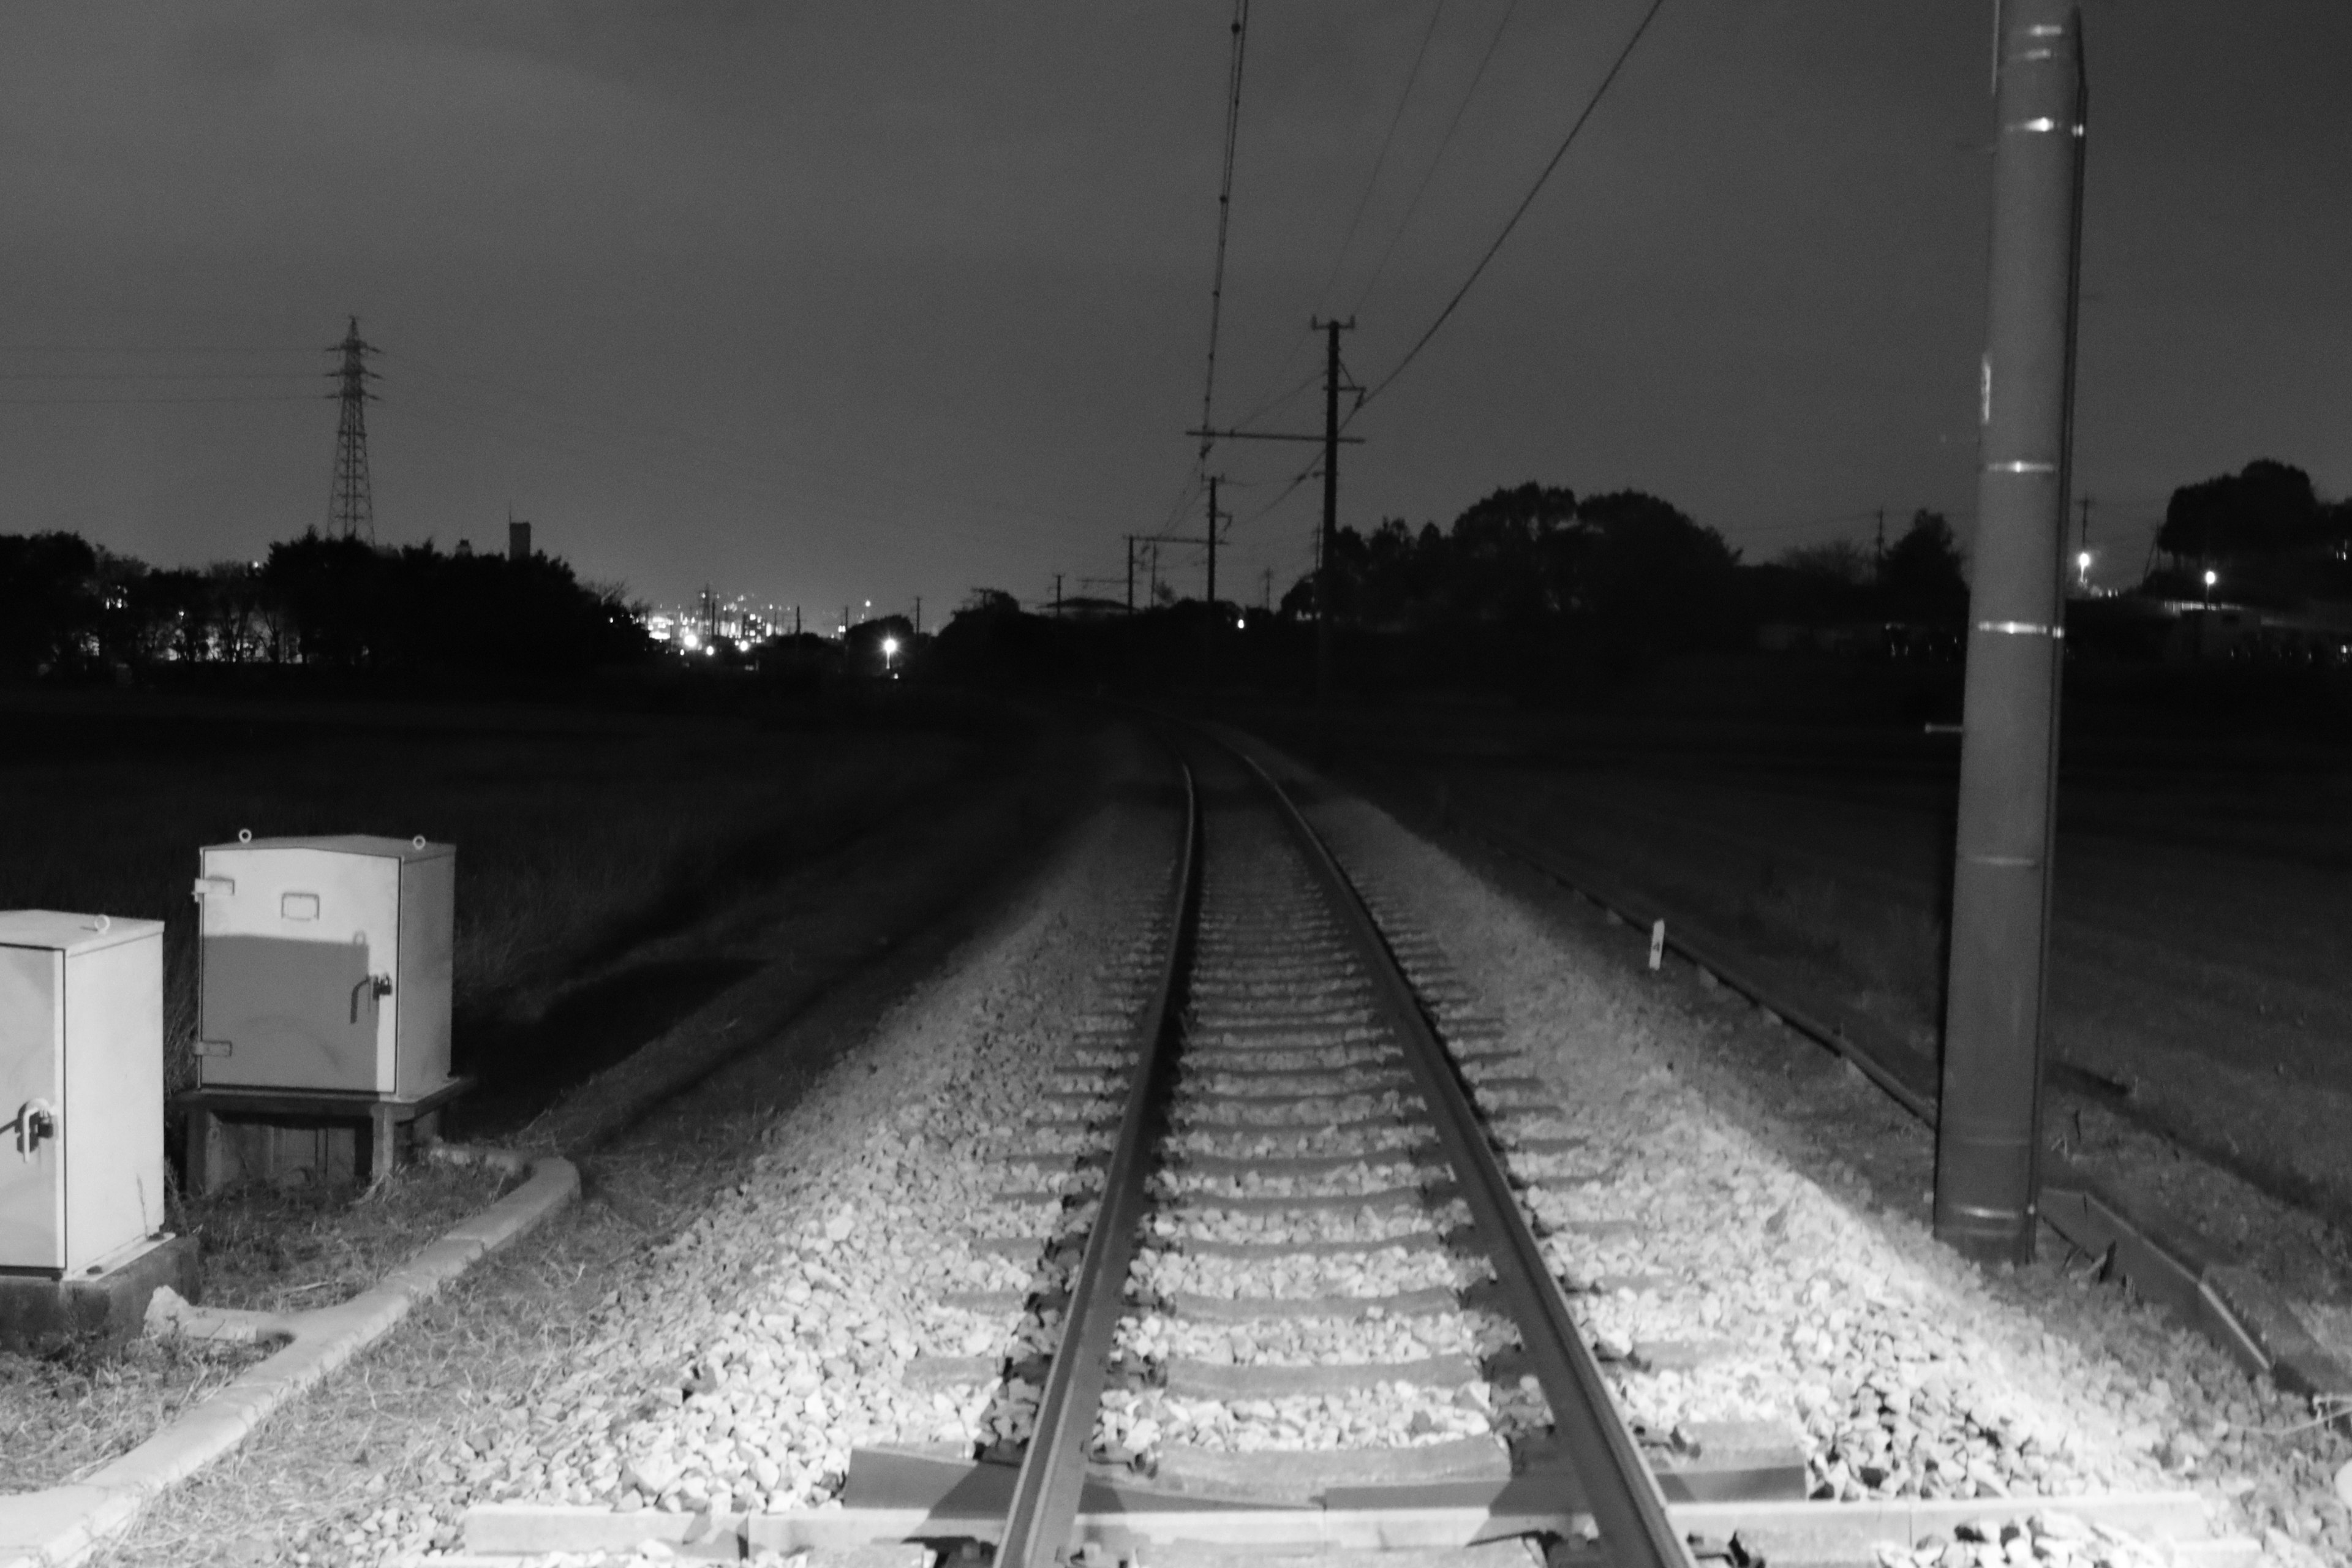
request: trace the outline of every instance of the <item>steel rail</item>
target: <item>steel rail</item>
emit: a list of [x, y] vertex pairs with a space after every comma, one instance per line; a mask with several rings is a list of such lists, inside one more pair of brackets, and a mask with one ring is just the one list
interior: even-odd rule
[[1610, 1394], [1489, 1143], [1455, 1065], [1360, 894], [1295, 802], [1255, 758], [1228, 745], [1271, 795], [1363, 962], [1382, 1005], [1404, 1038], [1408, 1058], [1465, 1200], [1494, 1267], [1497, 1286], [1519, 1331], [1528, 1361], [1549, 1405], [1558, 1435], [1611, 1558], [1621, 1568], [1691, 1568], [1692, 1559], [1672, 1523], [1655, 1477], [1615, 1411]]
[[1178, 756], [1184, 788], [1184, 837], [1171, 903], [1169, 952], [1151, 1005], [1138, 1027], [1141, 1048], [1129, 1082], [1119, 1130], [1078, 1271], [1069, 1291], [1061, 1336], [1052, 1361], [994, 1562], [1002, 1568], [1052, 1568], [1066, 1556], [1085, 1484], [1085, 1454], [1099, 1404], [1112, 1337], [1123, 1306], [1125, 1284], [1145, 1205], [1151, 1121], [1164, 1100], [1164, 1081], [1175, 1054], [1171, 1044], [1179, 1028], [1195, 938], [1202, 881], [1202, 806], [1192, 769]]

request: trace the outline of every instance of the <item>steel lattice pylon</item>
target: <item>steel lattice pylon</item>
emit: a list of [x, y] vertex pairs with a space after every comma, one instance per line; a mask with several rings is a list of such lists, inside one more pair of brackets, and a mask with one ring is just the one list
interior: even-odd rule
[[341, 353], [341, 366], [331, 374], [341, 384], [335, 395], [341, 402], [334, 479], [331, 501], [330, 527], [341, 537], [363, 536], [373, 541], [373, 512], [364, 418], [364, 404], [373, 396], [364, 384], [376, 374], [365, 367], [365, 357], [378, 351], [360, 338], [354, 316], [350, 319], [346, 338], [328, 351]]

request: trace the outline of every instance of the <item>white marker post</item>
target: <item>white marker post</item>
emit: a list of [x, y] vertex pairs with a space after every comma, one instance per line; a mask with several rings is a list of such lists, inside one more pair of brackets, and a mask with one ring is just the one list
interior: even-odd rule
[[1649, 950], [1648, 967], [1654, 973], [1660, 971], [1665, 945], [1666, 921], [1662, 918], [1654, 921], [1652, 929]]

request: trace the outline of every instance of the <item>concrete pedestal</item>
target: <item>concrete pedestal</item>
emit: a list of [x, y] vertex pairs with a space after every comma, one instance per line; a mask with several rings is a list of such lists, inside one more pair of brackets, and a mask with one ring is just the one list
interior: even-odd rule
[[0, 1274], [0, 1350], [33, 1354], [47, 1353], [78, 1339], [117, 1345], [141, 1331], [150, 1300], [158, 1287], [167, 1285], [189, 1300], [200, 1300], [199, 1248], [194, 1237], [165, 1236], [146, 1243], [95, 1273], [63, 1279]]
[[400, 1162], [404, 1143], [411, 1149], [437, 1137], [441, 1109], [473, 1085], [471, 1077], [458, 1077], [410, 1099], [325, 1091], [208, 1089], [184, 1093], [173, 1100], [173, 1109], [184, 1118], [185, 1161], [184, 1190], [202, 1196], [240, 1179], [373, 1183], [388, 1176]]

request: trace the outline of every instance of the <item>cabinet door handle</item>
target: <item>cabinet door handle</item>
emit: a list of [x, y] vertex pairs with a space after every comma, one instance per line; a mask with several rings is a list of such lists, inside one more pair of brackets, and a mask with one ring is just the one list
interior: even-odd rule
[[355, 1026], [358, 1020], [361, 1003], [363, 997], [382, 998], [392, 994], [394, 982], [388, 973], [363, 977], [353, 985], [350, 998], [350, 1022]]
[[17, 1149], [22, 1160], [30, 1161], [43, 1139], [55, 1139], [59, 1132], [56, 1107], [46, 1100], [35, 1099], [26, 1101], [12, 1122], [0, 1125], [14, 1128], [16, 1133]]

